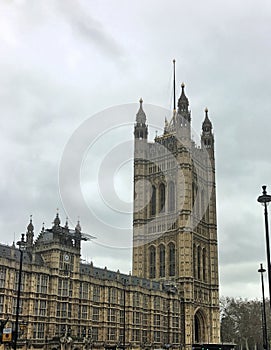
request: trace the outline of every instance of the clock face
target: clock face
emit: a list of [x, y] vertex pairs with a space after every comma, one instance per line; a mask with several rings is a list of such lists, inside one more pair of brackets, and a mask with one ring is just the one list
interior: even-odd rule
[[64, 256], [64, 260], [67, 261], [69, 261], [70, 258], [68, 254], [65, 254]]

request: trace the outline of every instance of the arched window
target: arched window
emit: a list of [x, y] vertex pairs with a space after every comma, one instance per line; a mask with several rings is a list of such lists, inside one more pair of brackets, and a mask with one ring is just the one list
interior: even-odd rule
[[176, 263], [175, 260], [176, 259], [175, 254], [175, 245], [172, 243], [170, 243], [168, 247], [169, 249], [169, 276], [175, 276]]
[[159, 272], [160, 276], [161, 277], [165, 277], [165, 247], [164, 245], [160, 245], [159, 248], [159, 258], [160, 266], [159, 264], [160, 270]]
[[204, 248], [202, 252], [202, 261], [203, 275], [202, 277], [204, 282], [206, 282], [207, 278], [205, 277], [207, 277], [206, 270], [206, 249]]
[[175, 186], [173, 182], [170, 182], [168, 188], [168, 211], [171, 212], [175, 211], [175, 205], [176, 207], [175, 200]]
[[149, 263], [150, 270], [149, 272], [150, 278], [155, 278], [156, 272], [156, 250], [154, 246], [151, 246], [149, 249], [149, 259], [150, 265]]
[[159, 189], [159, 212], [164, 212], [165, 210], [165, 186], [162, 182], [162, 184], [160, 184]]
[[201, 209], [200, 216], [201, 214], [201, 219], [204, 219], [205, 215], [205, 205], [204, 207], [205, 203], [205, 197], [204, 199], [205, 195], [204, 190], [202, 190], [201, 193]]
[[195, 197], [196, 197], [195, 192], [196, 192], [195, 189], [195, 185], [193, 181], [192, 186], [192, 204], [194, 207]]
[[198, 246], [197, 253], [197, 258], [198, 262], [197, 260], [198, 266], [197, 266], [198, 268], [198, 272], [197, 270], [198, 274], [198, 278], [200, 281], [201, 277], [201, 250], [200, 246]]
[[197, 274], [197, 251], [195, 243], [193, 246], [193, 264], [194, 278], [196, 278]]
[[156, 213], [156, 187], [154, 186], [152, 186], [152, 190], [151, 205], [151, 215], [155, 215]]

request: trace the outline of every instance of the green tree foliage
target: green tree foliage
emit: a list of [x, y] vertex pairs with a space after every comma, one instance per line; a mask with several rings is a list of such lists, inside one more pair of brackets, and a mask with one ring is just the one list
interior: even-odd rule
[[[223, 298], [220, 300], [221, 314], [221, 342], [232, 342], [236, 344], [236, 350], [248, 350], [263, 349], [262, 311], [262, 302], [257, 300], [248, 300], [229, 298]], [[270, 314], [269, 303], [266, 302], [267, 326], [270, 325]], [[271, 335], [268, 330], [268, 339], [270, 344]]]

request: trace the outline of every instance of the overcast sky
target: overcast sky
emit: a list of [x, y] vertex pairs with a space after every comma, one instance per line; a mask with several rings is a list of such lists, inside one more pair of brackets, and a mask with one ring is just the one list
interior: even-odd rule
[[[254, 298], [261, 296], [260, 277], [257, 271], [261, 262], [266, 266], [263, 209], [256, 201], [263, 184], [267, 185], [271, 194], [270, 132], [271, 118], [271, 1], [211, 1], [118, 1], [27, 0], [9, 1], [1, 0], [0, 5], [0, 118], [1, 125], [0, 150], [2, 170], [0, 176], [0, 241], [9, 244], [18, 239], [25, 230], [32, 213], [36, 237], [45, 221], [45, 227], [50, 227], [58, 208], [63, 224], [67, 214], [72, 227], [79, 216], [83, 231], [96, 236], [96, 241], [84, 243], [82, 257], [96, 265], [126, 272], [131, 270], [132, 151], [133, 127], [139, 98], [143, 98], [152, 137], [163, 128], [164, 119], [172, 108], [172, 58], [176, 59], [177, 96], [184, 81], [192, 113], [193, 136], [195, 140], [199, 137], [206, 105], [214, 127], [215, 139], [220, 274], [220, 295]], [[115, 191], [106, 199], [107, 191], [113, 184]], [[127, 144], [124, 156], [119, 148]]]

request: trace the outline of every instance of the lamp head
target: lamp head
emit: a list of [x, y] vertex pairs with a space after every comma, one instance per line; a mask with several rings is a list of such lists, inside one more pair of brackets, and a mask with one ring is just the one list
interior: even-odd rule
[[265, 185], [262, 186], [263, 191], [261, 196], [258, 197], [257, 201], [260, 203], [264, 204], [268, 204], [271, 200], [271, 195], [268, 195], [266, 189], [267, 186]]

